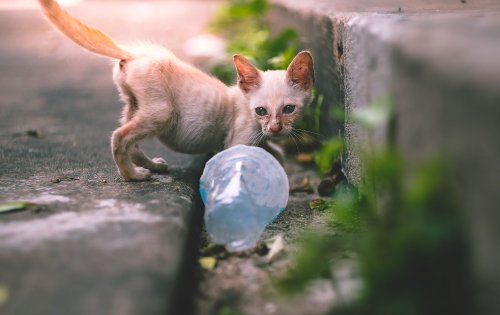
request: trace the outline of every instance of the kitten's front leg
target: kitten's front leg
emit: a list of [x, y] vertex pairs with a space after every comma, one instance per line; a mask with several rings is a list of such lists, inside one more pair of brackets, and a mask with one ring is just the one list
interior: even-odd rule
[[265, 141], [264, 140], [260, 146], [261, 147], [267, 151], [277, 159], [282, 166], [284, 165], [285, 158], [284, 157], [284, 152], [282, 148], [276, 144], [268, 140]]

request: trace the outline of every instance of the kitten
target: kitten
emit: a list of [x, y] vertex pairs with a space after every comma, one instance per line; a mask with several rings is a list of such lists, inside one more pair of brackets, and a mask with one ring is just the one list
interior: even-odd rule
[[113, 132], [111, 142], [113, 157], [120, 173], [126, 180], [135, 181], [147, 180], [152, 172], [162, 173], [168, 170], [167, 162], [161, 158], [150, 158], [138, 148], [138, 141], [155, 136], [164, 144], [175, 151], [185, 153], [204, 153], [218, 151], [239, 144], [261, 146], [283, 162], [281, 149], [266, 139], [289, 134], [293, 123], [309, 100], [314, 79], [313, 61], [310, 53], [306, 51], [300, 52], [293, 60], [287, 70], [260, 71], [241, 55], [234, 55], [234, 61], [237, 71], [237, 86], [228, 87], [217, 79], [183, 62], [167, 49], [152, 44], [129, 46], [119, 45], [102, 32], [86, 25], [70, 15], [53, 0], [39, 0], [45, 15], [59, 30], [76, 43], [91, 52], [116, 59], [113, 78], [125, 103], [121, 121], [121, 127]]

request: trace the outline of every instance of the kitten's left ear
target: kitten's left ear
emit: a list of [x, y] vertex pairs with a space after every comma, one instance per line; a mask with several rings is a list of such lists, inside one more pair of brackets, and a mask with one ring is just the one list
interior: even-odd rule
[[240, 55], [234, 55], [233, 60], [237, 71], [238, 77], [238, 85], [244, 93], [248, 93], [255, 89], [259, 87], [261, 83], [260, 71], [253, 65], [244, 57]]
[[286, 76], [288, 81], [293, 85], [299, 85], [303, 90], [308, 91], [311, 89], [314, 82], [314, 68], [312, 54], [308, 51], [302, 51], [296, 55], [288, 67]]

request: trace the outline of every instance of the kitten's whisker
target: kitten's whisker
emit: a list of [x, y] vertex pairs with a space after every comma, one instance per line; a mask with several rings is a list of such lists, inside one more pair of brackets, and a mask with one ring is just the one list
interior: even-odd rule
[[299, 153], [300, 152], [298, 144], [296, 140], [295, 139], [296, 135], [293, 131], [293, 129], [291, 133], [290, 131], [291, 138], [295, 144], [296, 145], [297, 153]]
[[321, 138], [324, 138], [322, 137], [324, 136], [319, 133], [303, 129], [296, 128], [292, 128], [296, 131], [297, 131], [301, 133], [305, 133], [317, 136]]
[[256, 146], [260, 145], [264, 139], [265, 137], [265, 136], [262, 131], [260, 131], [253, 135], [249, 142], [253, 145]]
[[[325, 138], [321, 135], [316, 133], [310, 132], [300, 129], [295, 129], [294, 127], [297, 136], [300, 136], [300, 138], [302, 141], [303, 142], [313, 141], [315, 143], [321, 143], [323, 138]], [[313, 137], [309, 137], [308, 141], [304, 139], [305, 135], [308, 135], [306, 134], [310, 134], [314, 135]], [[316, 137], [317, 136], [319, 137]]]

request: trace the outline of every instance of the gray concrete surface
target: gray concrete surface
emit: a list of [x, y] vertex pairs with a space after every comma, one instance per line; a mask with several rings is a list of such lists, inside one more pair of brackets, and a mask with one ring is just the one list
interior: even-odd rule
[[[151, 156], [164, 156], [173, 170], [167, 175], [155, 175], [151, 181], [142, 183], [127, 183], [120, 178], [112, 160], [109, 143], [110, 134], [118, 125], [121, 107], [116, 90], [112, 82], [110, 61], [83, 51], [54, 30], [46, 23], [37, 9], [32, 4], [16, 9], [0, 8], [0, 202], [19, 200], [35, 202], [39, 206], [15, 213], [0, 215], [0, 313], [20, 315], [39, 314], [117, 314], [174, 314], [188, 311], [190, 306], [188, 290], [193, 286], [191, 275], [194, 267], [201, 216], [197, 187], [197, 180], [205, 157], [181, 155], [168, 151], [152, 140], [144, 148]], [[119, 40], [155, 40], [165, 44], [181, 57], [185, 57], [182, 46], [186, 39], [201, 32], [218, 3], [208, 1], [124, 2], [105, 2], [91, 1], [68, 8], [78, 17], [104, 30]]]
[[[445, 157], [453, 168], [461, 203], [468, 216], [473, 246], [477, 296], [481, 314], [499, 314], [500, 308], [497, 298], [500, 288], [500, 255], [498, 249], [500, 219], [498, 209], [500, 201], [497, 191], [499, 171], [498, 160], [500, 155], [499, 126], [497, 119], [500, 115], [500, 3], [496, 1], [370, 1], [295, 1], [273, 0], [274, 7], [270, 19], [277, 27], [293, 26], [300, 31], [304, 48], [312, 50], [316, 63], [321, 68], [317, 78], [319, 91], [332, 101], [328, 106], [342, 106], [348, 115], [357, 109], [365, 107], [381, 97], [391, 96], [397, 115], [397, 128], [393, 139], [401, 149], [410, 167], [438, 154]], [[369, 137], [373, 143], [388, 142], [387, 125], [369, 132], [351, 123], [323, 126], [323, 132], [332, 135], [343, 133], [349, 144], [349, 151], [344, 164], [346, 172], [352, 181], [359, 182], [360, 168], [359, 156]], [[323, 74], [324, 69], [336, 69], [328, 74]], [[323, 117], [324, 123], [332, 119]]]

